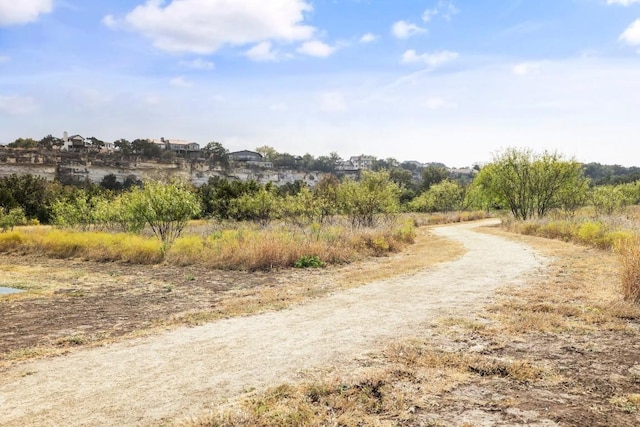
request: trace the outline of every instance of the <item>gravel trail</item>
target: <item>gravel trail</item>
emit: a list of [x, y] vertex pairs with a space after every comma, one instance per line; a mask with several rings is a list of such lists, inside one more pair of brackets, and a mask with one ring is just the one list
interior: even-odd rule
[[345, 363], [369, 351], [378, 349], [391, 339], [414, 335], [417, 330], [438, 317], [467, 313], [487, 302], [497, 287], [526, 281], [528, 276], [542, 272], [548, 261], [526, 245], [473, 231], [477, 226], [495, 224], [495, 219], [435, 228], [434, 233], [463, 243], [468, 252], [459, 259], [419, 273], [376, 282], [318, 299], [281, 311], [224, 320], [192, 328], [182, 328], [158, 335], [77, 352], [65, 356], [20, 364], [0, 374], [0, 426], [116, 426], [159, 425], [163, 420], [196, 415], [251, 388], [260, 388], [294, 379], [300, 371]]

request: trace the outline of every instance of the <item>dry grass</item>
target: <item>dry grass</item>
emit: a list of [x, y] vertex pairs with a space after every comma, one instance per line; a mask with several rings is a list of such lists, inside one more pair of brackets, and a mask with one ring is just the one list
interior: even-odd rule
[[535, 366], [531, 362], [501, 359], [475, 354], [435, 350], [431, 344], [423, 340], [410, 340], [390, 345], [378, 358], [373, 366], [358, 370], [348, 375], [335, 376], [297, 385], [282, 385], [246, 396], [230, 408], [221, 409], [200, 420], [182, 423], [183, 426], [214, 427], [241, 426], [280, 426], [303, 425], [326, 426], [393, 426], [411, 421], [416, 409], [432, 405], [428, 398], [447, 392], [474, 377], [493, 377], [504, 378], [523, 383], [535, 382], [544, 379], [548, 374], [546, 370]]
[[620, 255], [621, 271], [621, 286], [623, 298], [627, 301], [635, 303], [640, 303], [640, 236], [636, 235], [621, 242], [618, 247], [618, 251]]
[[[36, 255], [65, 259], [74, 258], [103, 262], [117, 261], [138, 264], [157, 264], [163, 262], [179, 266], [198, 265], [214, 269], [241, 270], [266, 270], [291, 267], [304, 256], [317, 256], [324, 264], [344, 264], [371, 256], [383, 256], [400, 251], [413, 242], [415, 237], [415, 229], [411, 221], [400, 221], [375, 228], [354, 230], [339, 225], [317, 230], [301, 230], [281, 225], [268, 228], [261, 228], [254, 225], [236, 225], [232, 228], [213, 231], [206, 235], [192, 234], [179, 238], [167, 252], [163, 253], [161, 242], [153, 237], [120, 233], [86, 232], [32, 227], [0, 234], [0, 252]], [[198, 224], [191, 229], [203, 229], [202, 224]]]
[[[614, 252], [580, 247], [552, 240], [528, 236], [518, 236], [495, 229], [484, 229], [488, 232], [524, 242], [556, 260], [550, 266], [546, 275], [552, 280], [540, 280], [533, 286], [506, 289], [500, 293], [498, 303], [489, 308], [493, 320], [499, 320], [500, 331], [493, 330], [488, 333], [512, 334], [519, 335], [535, 332], [552, 333], [590, 331], [602, 329], [613, 330], [624, 330], [628, 327], [627, 320], [640, 318], [640, 307], [623, 301], [620, 292], [617, 263], [619, 259]], [[594, 258], [598, 258], [598, 264], [594, 266]]]

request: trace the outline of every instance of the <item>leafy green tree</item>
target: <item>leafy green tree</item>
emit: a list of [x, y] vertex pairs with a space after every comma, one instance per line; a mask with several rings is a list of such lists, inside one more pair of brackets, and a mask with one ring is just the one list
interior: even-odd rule
[[272, 147], [271, 146], [263, 145], [265, 146], [257, 147], [255, 151], [262, 155], [265, 161], [272, 161], [278, 156], [278, 152]]
[[4, 209], [0, 209], [0, 229], [4, 232], [11, 230], [16, 226], [26, 225], [27, 221], [24, 211], [21, 207], [16, 207], [8, 210]]
[[271, 220], [276, 219], [280, 216], [281, 206], [281, 200], [277, 194], [277, 190], [270, 185], [260, 188], [257, 192], [251, 193], [246, 193], [235, 199], [231, 203], [230, 209], [232, 217], [239, 221], [254, 221], [264, 226], [268, 224]]
[[315, 197], [314, 193], [305, 186], [300, 189], [297, 193], [286, 196], [281, 205], [281, 213], [284, 220], [298, 226], [303, 230], [310, 225], [314, 223], [321, 224], [322, 214], [321, 200]]
[[38, 141], [35, 140], [31, 138], [17, 138], [16, 140], [6, 145], [9, 147], [14, 148], [21, 148], [28, 149], [37, 148], [38, 146]]
[[372, 227], [376, 225], [381, 215], [398, 213], [399, 209], [399, 198], [400, 190], [397, 184], [391, 181], [388, 171], [375, 172], [371, 171], [362, 171], [360, 182], [347, 179], [338, 187], [338, 205], [341, 213], [347, 215], [353, 227]]
[[591, 191], [590, 196], [590, 200], [595, 209], [597, 215], [609, 215], [623, 212], [630, 202], [628, 195], [624, 193], [622, 186], [606, 185], [594, 187]]
[[319, 215], [318, 220], [322, 225], [338, 212], [338, 190], [340, 186], [340, 182], [336, 176], [331, 174], [323, 176], [316, 185], [313, 190], [314, 198], [318, 203]]
[[50, 208], [51, 204], [57, 197], [61, 191], [59, 184], [48, 182], [45, 178], [33, 176], [29, 174], [23, 175], [13, 174], [9, 176], [0, 178], [0, 205], [8, 209], [19, 207], [23, 209], [26, 216], [30, 219], [37, 219], [41, 223], [48, 223], [50, 218]]
[[207, 183], [199, 187], [198, 191], [204, 211], [204, 215], [208, 217], [214, 217], [220, 219], [228, 219], [232, 218], [231, 207], [233, 201], [245, 194], [252, 194], [258, 192], [261, 187], [256, 181], [252, 180], [244, 182], [237, 180], [230, 181], [226, 179], [217, 177], [211, 177]]
[[578, 191], [576, 184], [585, 179], [582, 174], [582, 166], [574, 160], [565, 160], [560, 154], [545, 152], [541, 154], [535, 154], [529, 149], [521, 149], [511, 148], [495, 156], [493, 162], [483, 168], [477, 176], [475, 180], [487, 198], [499, 200], [510, 209], [515, 218], [523, 220], [536, 216], [543, 217], [551, 208], [560, 206], [560, 197], [569, 197], [572, 191]]
[[54, 147], [61, 147], [64, 145], [64, 141], [60, 138], [55, 137], [50, 134], [40, 139], [42, 140], [38, 141], [38, 147], [45, 149], [50, 150]]
[[146, 158], [152, 159], [153, 158], [159, 158], [163, 151], [161, 147], [147, 139], [137, 139], [131, 142], [131, 146], [132, 152]]
[[225, 168], [229, 168], [229, 160], [228, 156], [229, 152], [222, 144], [218, 142], [212, 141], [207, 144], [202, 150], [205, 157], [209, 160], [214, 164], [218, 164]]
[[129, 156], [127, 155], [131, 155], [134, 153], [134, 149], [132, 145], [128, 140], [124, 139], [119, 139], [115, 141], [114, 140], [114, 145], [116, 149], [117, 149], [124, 155]]
[[130, 192], [123, 195], [123, 202], [133, 221], [132, 225], [139, 229], [141, 224], [148, 225], [152, 231], [163, 243], [163, 247], [167, 249], [180, 234], [189, 221], [201, 213], [201, 208], [196, 194], [183, 183], [175, 181], [164, 183], [157, 181], [146, 181], [143, 188], [133, 188]]
[[431, 186], [430, 189], [424, 192], [410, 203], [409, 206], [412, 211], [427, 212], [448, 212], [462, 210], [464, 202], [465, 191], [463, 187], [456, 182], [449, 180], [445, 180]]
[[99, 149], [105, 146], [105, 142], [93, 136], [92, 136], [88, 138], [88, 139], [93, 147], [94, 147]]
[[424, 168], [422, 172], [422, 187], [423, 191], [427, 191], [433, 185], [443, 181], [449, 177], [449, 172], [446, 167], [432, 164]]

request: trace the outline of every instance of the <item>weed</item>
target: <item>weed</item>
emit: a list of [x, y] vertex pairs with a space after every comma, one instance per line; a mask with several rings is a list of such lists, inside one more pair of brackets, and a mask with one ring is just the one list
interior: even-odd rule
[[304, 256], [301, 257], [298, 261], [295, 262], [294, 267], [299, 268], [318, 268], [324, 266], [324, 264], [319, 258], [319, 257], [314, 255], [310, 256]]

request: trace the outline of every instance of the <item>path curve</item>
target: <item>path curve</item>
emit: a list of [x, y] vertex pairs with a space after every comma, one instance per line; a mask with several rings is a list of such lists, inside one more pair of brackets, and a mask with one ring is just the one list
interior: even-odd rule
[[414, 334], [417, 328], [438, 317], [467, 313], [487, 301], [497, 286], [523, 281], [527, 276], [544, 268], [548, 261], [526, 245], [472, 231], [478, 226], [496, 223], [491, 220], [434, 228], [433, 233], [463, 243], [468, 252], [459, 259], [419, 273], [376, 282], [318, 299], [281, 311], [224, 320], [192, 328], [183, 328], [150, 337], [77, 352], [66, 356], [20, 364], [3, 373], [0, 379], [0, 426], [59, 426], [156, 425], [162, 420], [198, 414], [214, 405], [254, 387], [259, 388], [295, 379], [296, 373], [302, 370], [344, 363], [364, 353], [381, 347], [391, 339]]

